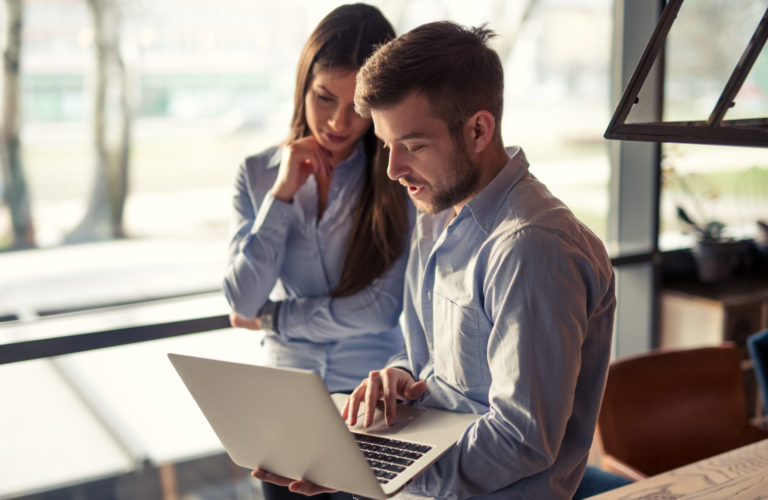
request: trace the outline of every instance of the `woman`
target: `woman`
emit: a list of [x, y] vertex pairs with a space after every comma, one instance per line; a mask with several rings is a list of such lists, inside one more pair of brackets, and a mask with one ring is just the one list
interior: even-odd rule
[[[379, 46], [395, 36], [393, 28], [377, 8], [362, 4], [340, 6], [325, 17], [309, 37], [299, 59], [291, 132], [286, 143], [246, 159], [239, 169], [236, 180], [234, 233], [230, 243], [224, 290], [232, 310], [231, 325], [267, 331], [263, 342], [265, 361], [272, 365], [310, 369], [320, 374], [331, 392], [351, 392], [372, 369], [383, 367], [390, 356], [400, 350], [403, 341], [397, 322], [401, 310], [405, 253], [412, 208], [401, 186], [386, 178], [386, 156], [373, 132], [372, 122], [357, 115], [353, 107], [355, 75], [365, 59]], [[283, 498], [287, 490], [265, 483], [266, 498]]]

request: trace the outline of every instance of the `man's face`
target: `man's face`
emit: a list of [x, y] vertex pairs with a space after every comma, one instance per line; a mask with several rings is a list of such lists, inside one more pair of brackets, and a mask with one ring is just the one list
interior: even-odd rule
[[434, 116], [426, 98], [418, 93], [412, 93], [392, 107], [371, 110], [371, 114], [377, 136], [383, 141], [389, 152], [388, 176], [404, 185], [417, 208], [428, 213], [435, 213], [453, 206], [457, 212], [476, 191], [480, 175], [480, 168], [471, 161], [463, 143], [457, 144], [443, 120]]

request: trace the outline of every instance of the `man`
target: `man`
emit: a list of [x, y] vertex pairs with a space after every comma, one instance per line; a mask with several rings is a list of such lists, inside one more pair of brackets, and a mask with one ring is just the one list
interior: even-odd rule
[[[388, 176], [404, 185], [420, 212], [409, 254], [402, 321], [406, 349], [383, 370], [372, 372], [350, 396], [341, 415], [354, 425], [360, 404], [366, 404], [365, 425], [371, 424], [376, 401], [384, 400], [387, 422], [394, 422], [396, 399], [480, 415], [451, 450], [408, 486], [404, 493], [435, 498], [571, 499], [586, 465], [607, 371], [615, 307], [614, 275], [602, 243], [530, 173], [521, 148], [505, 149], [499, 129], [502, 112], [503, 76], [499, 56], [486, 45], [493, 33], [444, 22], [423, 25], [380, 48], [358, 73], [355, 102], [359, 114], [371, 114], [377, 134], [389, 149]], [[302, 481], [287, 482], [295, 492], [311, 493], [322, 490]], [[261, 470], [255, 476], [278, 481]]]

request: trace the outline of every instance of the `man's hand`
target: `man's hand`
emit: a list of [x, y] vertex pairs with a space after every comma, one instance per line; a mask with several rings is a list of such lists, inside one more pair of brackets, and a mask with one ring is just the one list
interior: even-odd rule
[[336, 491], [331, 489], [321, 487], [309, 482], [301, 480], [296, 480], [273, 474], [258, 468], [252, 471], [251, 476], [260, 480], [286, 487], [292, 492], [302, 494], [307, 496], [311, 496], [323, 493], [332, 493]]
[[371, 371], [368, 378], [362, 381], [360, 385], [349, 396], [343, 408], [341, 416], [352, 426], [356, 424], [359, 406], [362, 400], [365, 405], [365, 417], [364, 426], [369, 427], [372, 423], [377, 402], [383, 399], [385, 410], [385, 421], [390, 427], [395, 421], [397, 400], [415, 400], [423, 394], [427, 387], [426, 382], [422, 381], [415, 381], [407, 371], [397, 368], [387, 368], [380, 370]]
[[236, 312], [232, 311], [229, 315], [230, 322], [231, 326], [236, 327], [257, 330], [261, 330], [261, 320], [258, 316], [250, 319], [240, 316]]

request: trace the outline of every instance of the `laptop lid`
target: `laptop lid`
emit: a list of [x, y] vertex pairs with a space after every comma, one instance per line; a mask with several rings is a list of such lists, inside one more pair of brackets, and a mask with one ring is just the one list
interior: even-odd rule
[[[320, 377], [312, 371], [261, 366], [169, 353], [168, 357], [229, 455], [236, 464], [248, 469], [260, 468], [287, 477], [304, 479], [318, 485], [370, 498], [383, 499], [393, 495], [440, 457], [461, 435], [477, 415], [399, 405], [396, 424], [387, 428], [381, 410], [376, 411], [373, 425], [365, 429], [359, 425], [349, 428], [338, 413], [346, 395], [330, 395]], [[371, 466], [371, 452], [365, 457], [352, 432], [380, 437], [388, 440], [416, 442], [426, 450], [393, 478], [378, 478]]]

